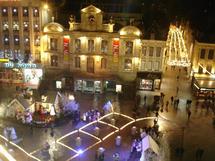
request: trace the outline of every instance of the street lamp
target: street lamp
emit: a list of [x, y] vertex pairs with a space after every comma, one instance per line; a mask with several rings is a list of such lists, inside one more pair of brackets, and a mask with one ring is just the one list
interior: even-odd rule
[[49, 8], [48, 4], [44, 4], [44, 6], [43, 6], [45, 10], [48, 10]]

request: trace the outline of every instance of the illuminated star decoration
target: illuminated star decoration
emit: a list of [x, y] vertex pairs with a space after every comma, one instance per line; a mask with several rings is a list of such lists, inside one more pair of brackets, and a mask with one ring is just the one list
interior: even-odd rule
[[166, 43], [167, 54], [168, 58], [167, 64], [171, 66], [180, 66], [187, 67], [191, 65], [190, 61], [188, 57], [188, 54], [187, 49], [185, 45], [185, 42], [183, 36], [183, 31], [179, 28], [174, 25], [170, 25], [170, 26]]

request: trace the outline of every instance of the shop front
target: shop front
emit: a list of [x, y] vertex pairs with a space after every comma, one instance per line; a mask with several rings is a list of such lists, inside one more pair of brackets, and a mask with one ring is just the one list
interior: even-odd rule
[[17, 63], [9, 62], [7, 63], [1, 63], [0, 66], [0, 81], [1, 83], [10, 84], [12, 85], [13, 84], [17, 86], [27, 87], [35, 89], [37, 89], [41, 79], [42, 79], [43, 72], [41, 68], [38, 64], [26, 63]]
[[137, 75], [137, 89], [141, 90], [152, 91], [159, 90], [161, 85], [161, 83], [162, 73], [160, 72], [138, 72]]
[[192, 91], [195, 96], [199, 98], [215, 98], [215, 78], [212, 78], [208, 76], [202, 76], [194, 75], [192, 78]]
[[117, 82], [117, 80], [112, 77], [104, 75], [94, 76], [89, 76], [89, 77], [85, 75], [86, 76], [79, 76], [75, 75], [74, 80], [74, 91], [86, 92], [95, 93], [112, 92], [116, 92]]

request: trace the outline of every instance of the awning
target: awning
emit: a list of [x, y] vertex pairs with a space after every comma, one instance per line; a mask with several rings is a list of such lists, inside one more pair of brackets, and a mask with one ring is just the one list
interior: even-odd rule
[[202, 78], [196, 77], [194, 77], [194, 84], [201, 90], [210, 90], [215, 91], [215, 79], [211, 78], [206, 78], [200, 77]]
[[120, 81], [119, 77], [115, 76], [117, 75], [107, 74], [100, 74], [88, 73], [84, 73], [78, 72], [80, 73], [73, 73], [74, 80], [75, 79], [87, 79], [91, 80], [89, 79], [100, 80], [107, 80]]
[[162, 77], [162, 72], [137, 72], [137, 78], [147, 79], [152, 80], [157, 79], [161, 79]]

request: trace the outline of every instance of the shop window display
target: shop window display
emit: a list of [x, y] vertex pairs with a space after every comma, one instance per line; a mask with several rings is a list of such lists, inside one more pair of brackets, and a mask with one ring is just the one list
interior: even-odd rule
[[147, 90], [152, 90], [153, 86], [153, 80], [149, 80], [143, 79], [140, 81], [140, 89]]

